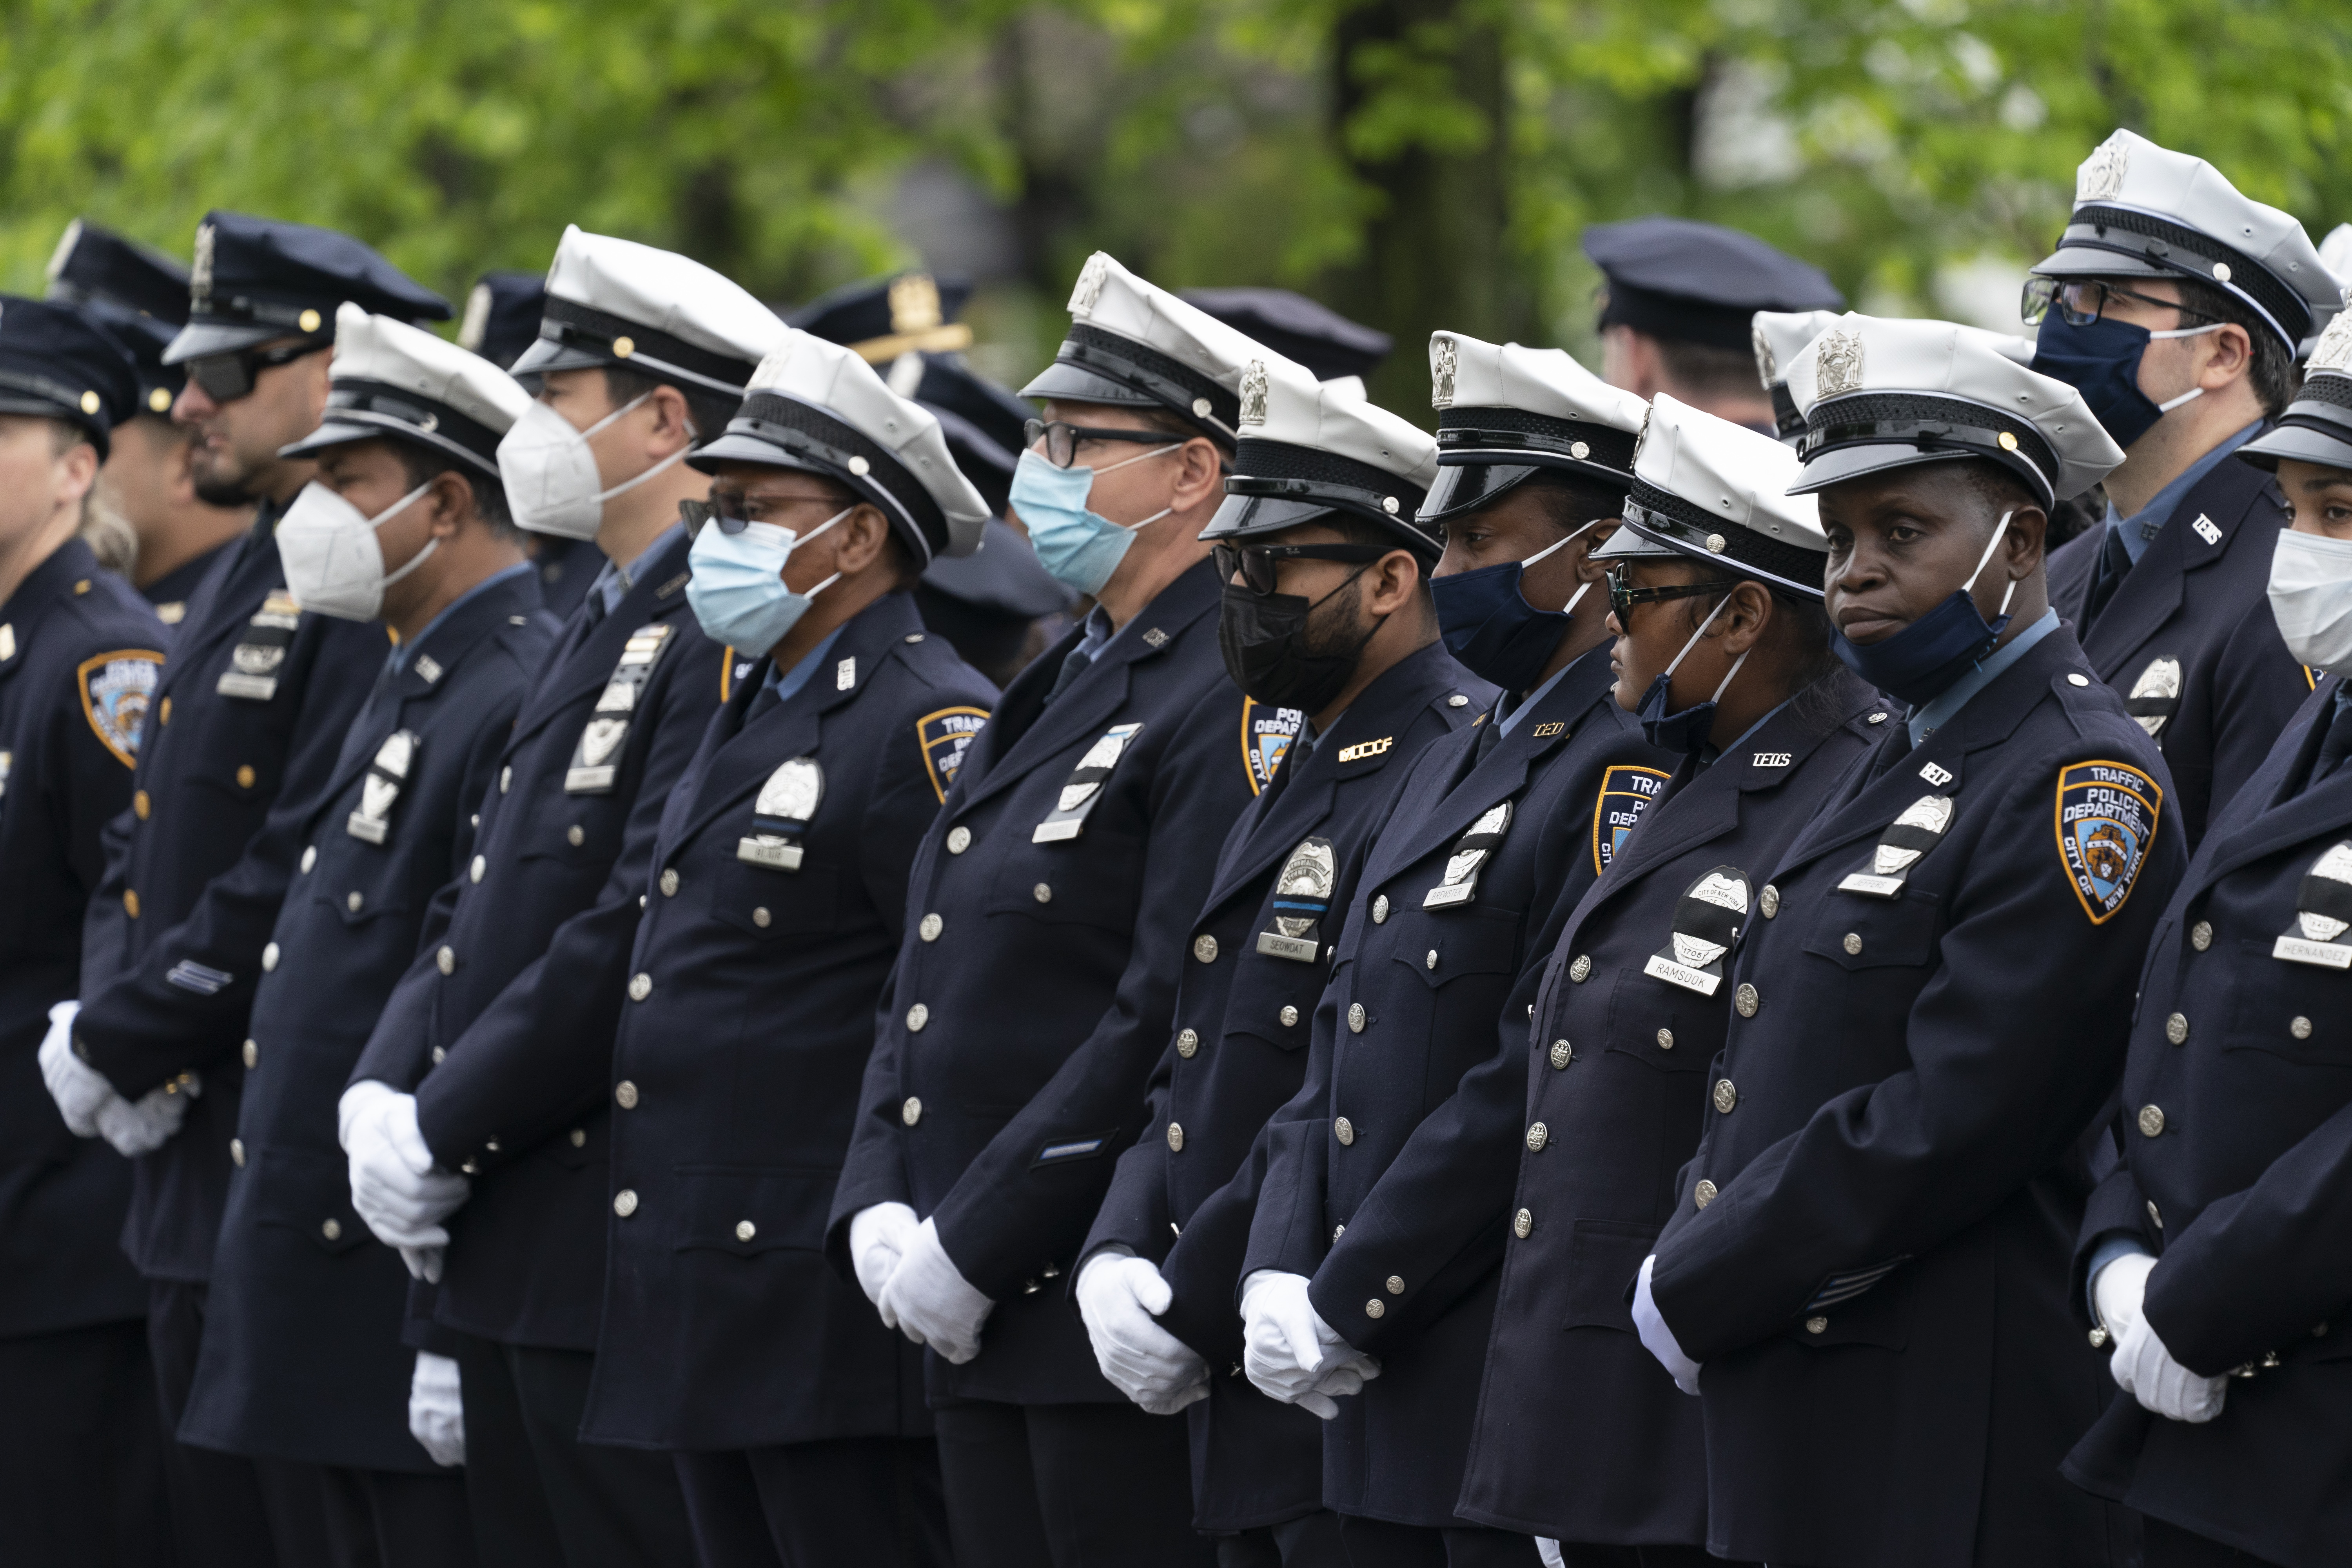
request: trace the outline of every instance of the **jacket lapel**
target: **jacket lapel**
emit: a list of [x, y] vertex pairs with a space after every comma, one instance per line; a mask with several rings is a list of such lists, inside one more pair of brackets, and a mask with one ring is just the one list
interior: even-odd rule
[[269, 590], [282, 585], [282, 571], [272, 542], [255, 542], [256, 536], [274, 529], [276, 510], [265, 505], [247, 536], [230, 547], [230, 557], [206, 578], [213, 589], [209, 597], [198, 596], [195, 615], [185, 618], [174, 631], [152, 700], [159, 705], [163, 697], [178, 689], [174, 677], [205, 663], [209, 652], [244, 629]]
[[[2125, 577], [2083, 641], [2084, 657], [2104, 679], [2114, 684], [2137, 673], [2132, 667], [2136, 656], [2179, 608], [2186, 595], [2186, 574], [2209, 567], [2221, 559], [2268, 484], [2267, 476], [2228, 457], [2184, 496], [2136, 566]], [[2212, 536], [2199, 529], [2202, 521]]]
[[[564, 641], [572, 651], [550, 662], [545, 677], [526, 700], [508, 748], [509, 752], [583, 695], [601, 689], [611, 679], [628, 637], [648, 623], [667, 618], [686, 604], [683, 591], [688, 540], [682, 533], [640, 573], [619, 604], [582, 637], [569, 626]], [[585, 603], [572, 613], [576, 622], [588, 615]]]
[[2194, 870], [2197, 889], [2210, 887], [2239, 868], [2277, 851], [2352, 824], [2352, 767], [2341, 767], [2327, 780], [2295, 791], [2294, 782], [2307, 778], [2333, 718], [2336, 690], [2343, 684], [2336, 677], [2324, 679], [2287, 733], [2298, 736], [2293, 749], [2276, 752], [2236, 800], [2242, 804], [2260, 787], [2263, 808], [2249, 822], [2209, 836], [2210, 853]]

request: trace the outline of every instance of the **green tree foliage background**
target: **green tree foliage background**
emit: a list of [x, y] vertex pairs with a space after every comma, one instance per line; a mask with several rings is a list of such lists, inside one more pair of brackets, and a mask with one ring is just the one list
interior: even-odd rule
[[543, 266], [566, 222], [687, 250], [779, 302], [919, 258], [891, 221], [891, 193], [909, 167], [948, 167], [1003, 213], [1018, 258], [973, 306], [991, 366], [1014, 376], [1049, 353], [1068, 279], [1097, 247], [1170, 286], [1265, 282], [1301, 288], [1397, 334], [1402, 347], [1376, 390], [1409, 412], [1426, 397], [1416, 342], [1433, 325], [1589, 350], [1593, 279], [1575, 243], [1584, 223], [1664, 210], [1741, 225], [1823, 265], [1861, 304], [1946, 310], [1969, 262], [2021, 269], [2062, 226], [2075, 163], [2117, 124], [2210, 159], [2250, 194], [2294, 210], [2317, 236], [2352, 214], [2352, 9], [2338, 0], [14, 0], [0, 15], [0, 287], [30, 291], [64, 223], [81, 213], [185, 256], [195, 219], [215, 205], [332, 225], [361, 236], [455, 299], [486, 268]]

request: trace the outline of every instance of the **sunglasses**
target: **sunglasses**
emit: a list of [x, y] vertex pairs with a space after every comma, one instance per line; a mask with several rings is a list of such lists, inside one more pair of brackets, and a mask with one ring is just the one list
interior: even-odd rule
[[1638, 605], [1667, 601], [1737, 587], [1738, 579], [1718, 579], [1697, 583], [1649, 588], [1635, 588], [1631, 585], [1630, 572], [1626, 564], [1621, 563], [1609, 568], [1607, 581], [1610, 609], [1622, 627], [1632, 608]]
[[[743, 492], [718, 490], [707, 500], [683, 499], [679, 501], [679, 519], [692, 533], [707, 523], [715, 523], [722, 533], [731, 536], [741, 532], [752, 519], [746, 515], [751, 509], [749, 497]], [[821, 496], [763, 496], [757, 499], [762, 513], [772, 513], [781, 508], [798, 505], [821, 506], [836, 512], [843, 509], [839, 499]], [[765, 516], [755, 521], [769, 521]]]
[[1053, 466], [1065, 469], [1074, 465], [1079, 445], [1087, 441], [1116, 441], [1166, 446], [1181, 444], [1187, 438], [1166, 431], [1077, 426], [1063, 421], [1049, 422], [1033, 417], [1024, 422], [1024, 444], [1034, 450], [1043, 440], [1043, 454]]
[[1284, 560], [1318, 560], [1362, 564], [1374, 562], [1391, 552], [1387, 547], [1360, 544], [1233, 545], [1219, 543], [1213, 547], [1215, 568], [1222, 581], [1230, 583], [1237, 573], [1246, 589], [1265, 596], [1276, 591], [1278, 563]]
[[227, 404], [252, 394], [257, 382], [259, 373], [331, 348], [331, 343], [310, 341], [269, 348], [251, 349], [195, 357], [186, 362], [187, 375], [216, 404]]
[[2099, 320], [2111, 300], [2123, 299], [2158, 308], [2177, 310], [2183, 316], [2211, 323], [2222, 320], [2173, 301], [2166, 300], [2099, 280], [2038, 277], [2029, 279], [2022, 291], [2021, 316], [2026, 323], [2039, 325], [2053, 308], [2068, 325], [2085, 326]]

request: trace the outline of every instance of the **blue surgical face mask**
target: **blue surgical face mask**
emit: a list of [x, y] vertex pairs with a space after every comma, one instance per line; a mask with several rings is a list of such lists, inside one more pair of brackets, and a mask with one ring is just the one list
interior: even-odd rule
[[2104, 317], [2084, 325], [2072, 325], [2053, 308], [2041, 323], [2032, 369], [2076, 387], [2105, 431], [2120, 447], [2128, 448], [2165, 414], [2201, 395], [2199, 386], [2161, 404], [2154, 403], [2140, 389], [2138, 381], [2141, 360], [2150, 341], [2196, 336], [2219, 330], [2223, 323], [2157, 331]]
[[838, 571], [803, 594], [793, 592], [781, 578], [792, 551], [840, 523], [855, 508], [841, 511], [803, 537], [782, 526], [745, 521], [737, 532], [727, 533], [716, 518], [702, 526], [689, 549], [690, 575], [687, 589], [690, 606], [707, 636], [748, 655], [762, 655], [772, 649], [807, 611], [814, 595], [840, 579]]
[[1572, 611], [1591, 584], [1582, 582], [1561, 611], [1542, 610], [1528, 603], [1521, 587], [1524, 572], [1597, 524], [1591, 521], [1529, 558], [1431, 579], [1430, 585], [1443, 639], [1455, 659], [1473, 673], [1504, 689], [1517, 694], [1532, 689], [1572, 624]]
[[1097, 475], [1172, 450], [1183, 443], [1175, 441], [1098, 470], [1080, 465], [1060, 469], [1034, 449], [1021, 452], [1008, 502], [1027, 530], [1030, 542], [1047, 573], [1077, 593], [1097, 596], [1132, 544], [1136, 531], [1172, 513], [1167, 507], [1130, 526], [1121, 525], [1087, 509], [1092, 485]]
[[1916, 708], [1934, 700], [1990, 652], [2011, 618], [2007, 612], [2017, 583], [2011, 578], [1994, 621], [1987, 623], [1971, 597], [1973, 587], [2007, 531], [2011, 513], [2004, 511], [1975, 570], [1964, 584], [1924, 616], [1874, 645], [1857, 645], [1833, 627], [1832, 647], [1841, 660], [1870, 685]]
[[1709, 700], [1669, 715], [1666, 710], [1674, 671], [1705, 635], [1706, 629], [1729, 602], [1730, 595], [1727, 591], [1667, 667], [1650, 684], [1635, 713], [1650, 743], [1666, 751], [1687, 754], [1700, 752], [1708, 742], [1717, 702], [1740, 670], [1751, 648], [1738, 656]]

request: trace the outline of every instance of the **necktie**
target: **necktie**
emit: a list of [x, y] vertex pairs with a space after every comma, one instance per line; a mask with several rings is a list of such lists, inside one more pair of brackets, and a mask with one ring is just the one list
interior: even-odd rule
[[1093, 662], [1094, 655], [1082, 645], [1066, 654], [1054, 683], [1045, 700], [1049, 703], [1059, 696]]
[[1882, 776], [1902, 762], [1914, 750], [1907, 723], [1899, 718], [1891, 721], [1889, 730], [1872, 763], [1870, 776], [1874, 779]]
[[2108, 528], [2084, 613], [2081, 630], [2085, 634], [2133, 568], [2133, 562], [2124, 543], [2120, 529]]
[[1475, 760], [1482, 762], [1501, 740], [1502, 731], [1500, 721], [1491, 715], [1480, 728], [1475, 749]]

